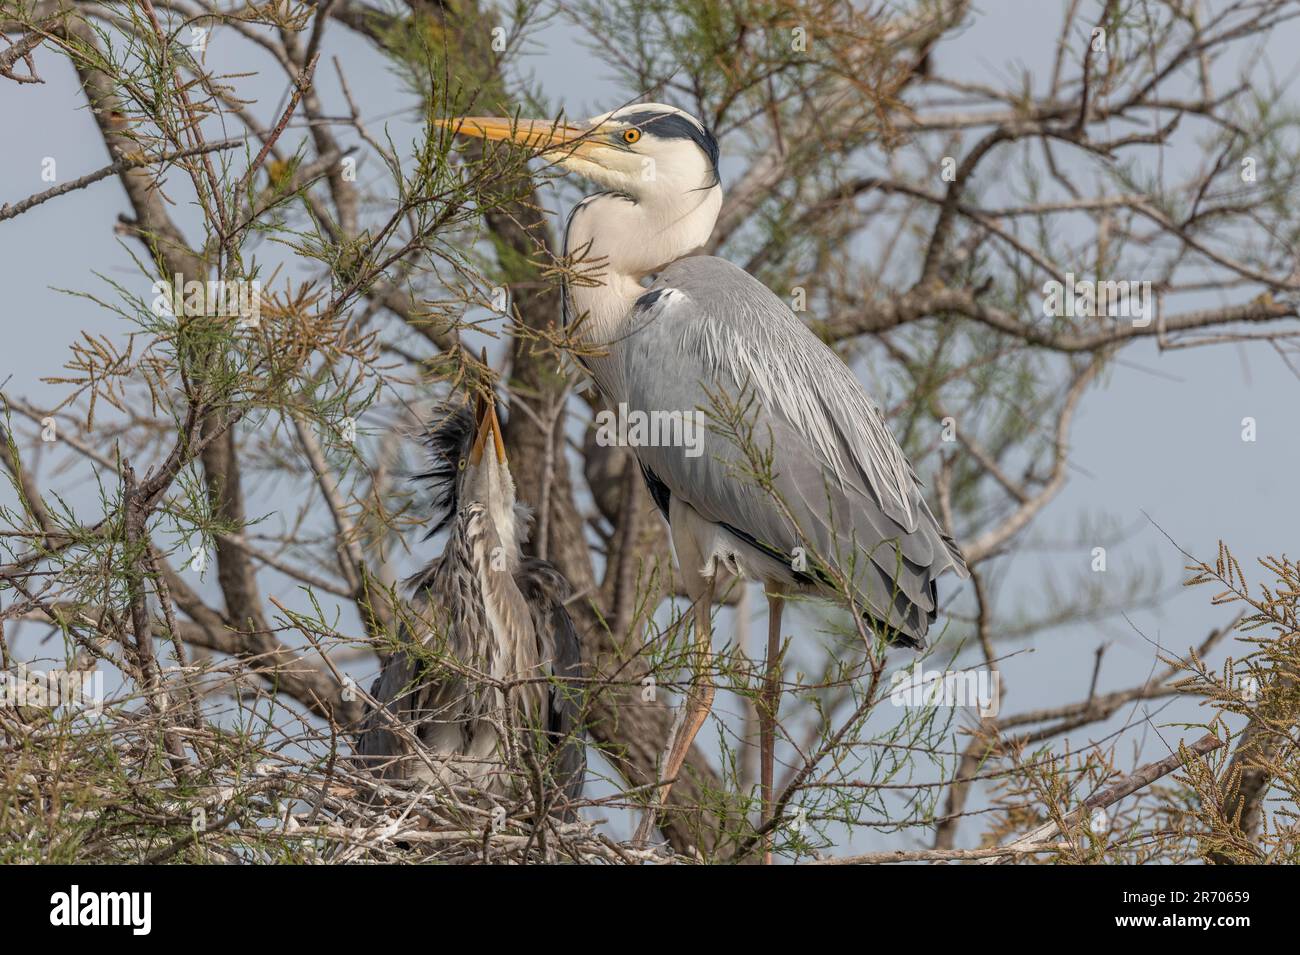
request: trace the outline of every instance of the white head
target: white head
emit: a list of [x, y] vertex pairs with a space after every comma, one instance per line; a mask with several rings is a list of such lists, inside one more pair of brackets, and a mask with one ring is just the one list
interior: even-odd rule
[[589, 256], [607, 256], [611, 270], [636, 279], [707, 243], [723, 201], [718, 171], [719, 148], [716, 139], [698, 119], [675, 107], [650, 103], [626, 106], [579, 124], [473, 117], [444, 121], [462, 134], [513, 142], [536, 149], [540, 156], [609, 190], [610, 196], [584, 202], [571, 225], [566, 250], [572, 254], [590, 245]]
[[584, 128], [583, 139], [575, 145], [564, 145], [543, 155], [557, 164], [606, 188], [643, 202], [653, 202], [676, 196], [720, 192], [718, 168], [719, 148], [716, 140], [700, 121], [682, 110], [662, 104], [634, 104], [590, 119]]

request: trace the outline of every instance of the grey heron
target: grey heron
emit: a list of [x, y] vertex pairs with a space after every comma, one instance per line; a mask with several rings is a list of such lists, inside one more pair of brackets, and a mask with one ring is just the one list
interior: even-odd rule
[[421, 476], [434, 484], [434, 522], [428, 536], [448, 530], [444, 552], [410, 580], [409, 623], [401, 628], [402, 645], [386, 661], [370, 693], [385, 712], [372, 708], [364, 719], [356, 747], [358, 758], [380, 775], [464, 786], [489, 794], [514, 797], [529, 789], [528, 772], [543, 780], [545, 805], [570, 818], [584, 783], [585, 759], [579, 724], [580, 645], [565, 604], [571, 593], [569, 584], [549, 562], [521, 554], [529, 515], [518, 506], [493, 400], [480, 399], [473, 418], [466, 403], [441, 405], [426, 435], [433, 467]]
[[[665, 518], [695, 616], [694, 674], [662, 761], [656, 801], [637, 835], [647, 837], [656, 808], [663, 805], [712, 704], [710, 613], [718, 578], [742, 577], [762, 582], [769, 601], [767, 658], [761, 702], [761, 820], [765, 861], [770, 861], [770, 824], [783, 600], [793, 593], [826, 596], [855, 608], [881, 637], [920, 649], [939, 606], [935, 578], [947, 570], [968, 574], [958, 547], [930, 512], [914, 471], [870, 396], [848, 367], [774, 293], [739, 267], [721, 258], [696, 253], [709, 241], [723, 202], [717, 140], [699, 120], [676, 107], [644, 102], [574, 124], [482, 117], [447, 119], [443, 125], [461, 134], [529, 146], [543, 158], [604, 188], [575, 206], [565, 228], [564, 253], [589, 267], [584, 280], [565, 285], [564, 317], [584, 346], [584, 362], [608, 405], [638, 414], [708, 412], [711, 419], [702, 455], [658, 441], [633, 448], [652, 497]], [[760, 467], [736, 431], [761, 446]], [[726, 408], [744, 409], [745, 423], [727, 422]]]

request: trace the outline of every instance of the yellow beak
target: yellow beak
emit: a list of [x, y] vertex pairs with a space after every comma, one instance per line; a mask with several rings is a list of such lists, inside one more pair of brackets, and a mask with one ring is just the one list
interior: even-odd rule
[[544, 153], [571, 145], [570, 154], [581, 154], [598, 144], [590, 139], [592, 128], [569, 125], [547, 120], [524, 120], [489, 117], [457, 117], [433, 121], [436, 125], [450, 129], [455, 133], [492, 141], [505, 141]]
[[475, 419], [476, 423], [476, 436], [470, 452], [470, 464], [477, 467], [482, 460], [489, 432], [491, 433], [498, 463], [504, 466], [506, 462], [506, 454], [500, 424], [495, 411], [495, 399], [487, 399], [481, 395], [477, 398]]

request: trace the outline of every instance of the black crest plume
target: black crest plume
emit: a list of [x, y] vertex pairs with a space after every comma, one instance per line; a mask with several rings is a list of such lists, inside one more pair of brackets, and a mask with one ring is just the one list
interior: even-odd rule
[[430, 454], [429, 469], [416, 475], [416, 479], [426, 481], [432, 492], [431, 517], [434, 522], [425, 539], [431, 538], [449, 525], [458, 508], [458, 483], [461, 464], [467, 457], [473, 440], [475, 424], [470, 406], [463, 398], [448, 398], [435, 408], [423, 433], [423, 441]]

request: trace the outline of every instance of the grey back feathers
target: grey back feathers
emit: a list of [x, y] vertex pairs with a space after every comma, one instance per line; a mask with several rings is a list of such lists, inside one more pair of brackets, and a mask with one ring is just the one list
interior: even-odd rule
[[[896, 640], [921, 646], [938, 607], [934, 578], [950, 567], [965, 576], [965, 564], [953, 540], [943, 532], [922, 497], [919, 482], [877, 408], [848, 367], [765, 286], [729, 261], [709, 256], [688, 256], [666, 266], [633, 310], [622, 352], [628, 393], [622, 397], [634, 411], [701, 410], [710, 418], [700, 456], [692, 457], [673, 447], [638, 447], [636, 451], [656, 499], [677, 499], [721, 531], [737, 552], [763, 564], [752, 576], [777, 578], [799, 589], [828, 592], [837, 576], [850, 582], [857, 603]], [[772, 452], [772, 491], [762, 489], [752, 475], [755, 450]], [[799, 553], [808, 556], [808, 570], [799, 570]], [[737, 423], [746, 436], [726, 435]]]

